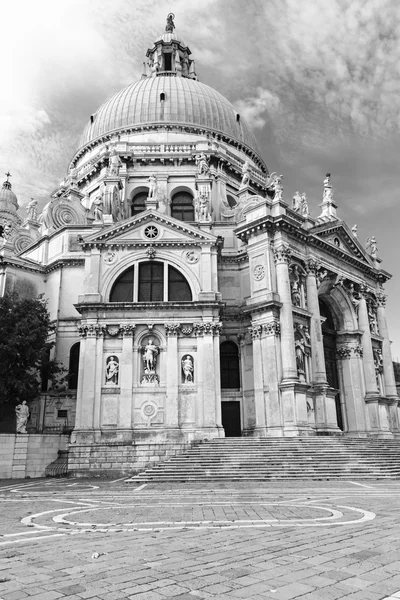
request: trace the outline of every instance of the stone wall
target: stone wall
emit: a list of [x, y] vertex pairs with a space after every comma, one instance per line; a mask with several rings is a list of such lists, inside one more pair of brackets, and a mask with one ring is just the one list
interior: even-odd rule
[[45, 467], [57, 458], [59, 450], [66, 450], [68, 442], [68, 436], [59, 434], [58, 435], [50, 434], [0, 434], [0, 479], [20, 479], [28, 477], [32, 478], [45, 476]]
[[183, 443], [163, 442], [158, 444], [144, 443], [110, 443], [86, 445], [71, 444], [69, 448], [68, 465], [68, 472], [75, 476], [104, 476], [111, 477], [121, 475], [132, 475], [169, 457], [182, 453], [193, 445], [193, 443]]

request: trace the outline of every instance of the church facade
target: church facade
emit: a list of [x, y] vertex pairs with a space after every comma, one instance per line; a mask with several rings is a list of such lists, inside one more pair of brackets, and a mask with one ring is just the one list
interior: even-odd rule
[[29, 295], [45, 294], [56, 327], [54, 357], [69, 369], [68, 388], [45, 390], [32, 407], [33, 428], [51, 427], [66, 420], [71, 429], [70, 464], [74, 472], [130, 469], [135, 462], [135, 451], [140, 445], [155, 446], [228, 436], [301, 436], [337, 434], [394, 438], [400, 435], [399, 408], [386, 321], [384, 284], [391, 276], [382, 269], [373, 237], [367, 250], [358, 241], [356, 229], [351, 229], [338, 217], [330, 173], [321, 182], [321, 215], [310, 216], [305, 194], [296, 193], [289, 204], [284, 196], [281, 176], [269, 172], [250, 127], [227, 99], [198, 80], [189, 47], [176, 34], [171, 14], [164, 32], [147, 51], [147, 68], [141, 79], [122, 90], [91, 115], [66, 176], [39, 216], [34, 200], [27, 207], [27, 218], [22, 219], [8, 176], [0, 193], [0, 219], [2, 230], [1, 294], [13, 291]]

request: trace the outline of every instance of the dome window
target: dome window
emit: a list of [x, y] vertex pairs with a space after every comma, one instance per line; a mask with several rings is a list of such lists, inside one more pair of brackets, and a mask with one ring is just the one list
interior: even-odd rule
[[237, 201], [231, 195], [227, 195], [227, 201], [229, 205], [230, 208], [234, 208], [237, 204]]
[[148, 196], [148, 191], [142, 191], [144, 192], [140, 192], [133, 197], [131, 207], [131, 216], [134, 216], [142, 212], [146, 209], [146, 200]]
[[161, 102], [165, 101], [165, 94], [163, 91], [160, 95], [160, 100]]
[[193, 198], [191, 194], [187, 192], [178, 192], [172, 197], [171, 208], [171, 216], [177, 219], [188, 222], [194, 222], [194, 213]]
[[236, 122], [239, 123], [240, 123], [240, 114], [236, 114]]

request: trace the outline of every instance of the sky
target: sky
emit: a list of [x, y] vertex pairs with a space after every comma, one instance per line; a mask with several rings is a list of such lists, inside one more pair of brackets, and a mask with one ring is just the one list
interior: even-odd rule
[[394, 0], [232, 0], [18, 0], [2, 4], [0, 46], [0, 173], [11, 172], [13, 188], [23, 208], [33, 196], [42, 207], [64, 176], [89, 116], [112, 95], [140, 77], [146, 50], [164, 30], [166, 14], [175, 13], [176, 32], [189, 46], [195, 59], [199, 80], [217, 90], [230, 100], [253, 127], [269, 170], [283, 174], [284, 197], [290, 203], [295, 191], [306, 192], [312, 216], [319, 216], [324, 174], [330, 171], [339, 215], [351, 227], [357, 223], [360, 242], [375, 234], [383, 268], [394, 275], [385, 287], [388, 294], [387, 313], [394, 360], [400, 357], [400, 319], [398, 306], [400, 293], [400, 2]]

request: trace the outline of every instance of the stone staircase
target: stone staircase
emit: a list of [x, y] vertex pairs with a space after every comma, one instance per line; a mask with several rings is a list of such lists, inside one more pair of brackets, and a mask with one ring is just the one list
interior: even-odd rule
[[196, 445], [179, 455], [170, 458], [132, 477], [129, 481], [134, 483], [165, 482], [248, 481], [293, 480], [400, 479], [400, 441], [394, 440], [363, 438], [352, 438], [337, 436], [318, 436], [299, 438], [230, 438], [210, 440]]

